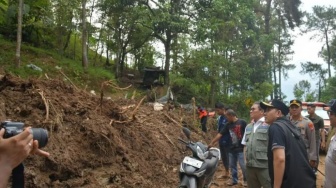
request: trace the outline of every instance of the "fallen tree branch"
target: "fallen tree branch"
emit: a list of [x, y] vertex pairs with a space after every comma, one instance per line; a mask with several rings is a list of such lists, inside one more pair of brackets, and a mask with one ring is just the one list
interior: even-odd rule
[[134, 110], [133, 109], [132, 116], [131, 115], [132, 119], [135, 119], [135, 114], [138, 109], [144, 100], [145, 98], [146, 100], [146, 96], [144, 96], [138, 104]]
[[40, 95], [43, 101], [46, 108], [46, 117], [45, 121], [47, 121], [49, 118], [49, 103], [47, 99], [45, 97], [43, 91], [39, 90], [39, 92], [38, 92]]
[[70, 79], [71, 78], [69, 78], [60, 70], [58, 71], [69, 81], [76, 90], [79, 90], [76, 86]]
[[57, 111], [55, 107], [49, 99], [49, 103], [51, 107], [51, 109], [53, 109], [56, 115], [55, 114], [56, 118], [56, 124], [57, 122], [60, 126], [64, 126], [62, 124], [63, 120], [62, 115], [59, 111]]
[[177, 147], [176, 146], [171, 140], [168, 136], [169, 135], [166, 135], [160, 128], [159, 130], [167, 139], [176, 149]]
[[130, 123], [132, 119], [126, 120], [127, 121], [122, 121], [114, 120], [112, 119], [109, 124], [109, 125], [113, 125], [113, 123], [117, 123], [121, 124]]
[[130, 85], [124, 88], [120, 88], [120, 87], [113, 83], [108, 86], [110, 86], [115, 89], [120, 90], [124, 90], [128, 89], [133, 85]]
[[122, 114], [126, 113], [129, 108], [133, 108], [135, 106], [133, 103], [132, 105], [124, 106], [120, 108], [124, 110], [120, 112], [117, 114]]
[[127, 86], [129, 87], [121, 88], [114, 83], [113, 84], [112, 80], [108, 80], [110, 81], [105, 81], [101, 84], [100, 93], [100, 105], [99, 103], [100, 109], [100, 115], [102, 111], [103, 102], [104, 94], [104, 89], [108, 86], [109, 86], [115, 89], [120, 90], [125, 90], [131, 87], [132, 85]]
[[170, 117], [168, 114], [164, 113], [165, 117], [166, 117], [171, 121], [181, 127], [183, 126], [179, 124], [181, 123], [179, 123]]

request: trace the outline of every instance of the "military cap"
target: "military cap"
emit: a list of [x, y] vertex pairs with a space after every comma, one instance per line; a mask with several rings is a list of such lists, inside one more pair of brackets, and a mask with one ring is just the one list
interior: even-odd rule
[[295, 105], [300, 107], [301, 105], [302, 107], [302, 102], [300, 100], [294, 99], [290, 101], [290, 106]]
[[275, 108], [281, 111], [284, 116], [286, 116], [289, 112], [289, 108], [281, 101], [277, 99], [272, 100], [270, 103], [263, 102], [260, 102], [260, 107], [264, 110], [265, 110], [269, 107], [270, 108]]

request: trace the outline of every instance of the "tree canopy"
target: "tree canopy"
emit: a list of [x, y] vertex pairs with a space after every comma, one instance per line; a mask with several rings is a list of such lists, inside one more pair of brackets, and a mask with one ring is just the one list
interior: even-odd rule
[[[309, 74], [320, 80], [318, 87], [318, 91], [314, 91], [307, 81], [300, 81], [295, 87], [294, 92], [296, 97], [306, 100], [315, 100], [315, 95], [319, 101], [325, 91], [333, 87], [333, 82], [328, 80], [325, 74], [331, 79], [331, 72], [336, 63], [336, 39], [335, 35], [336, 21], [335, 7], [327, 7], [315, 6], [311, 13], [304, 13], [300, 11], [301, 0], [287, 1], [258, 0], [250, 1], [239, 0], [233, 1], [211, 0], [78, 0], [71, 1], [61, 0], [25, 0], [22, 11], [22, 42], [31, 44], [36, 47], [54, 49], [62, 56], [75, 59], [82, 63], [84, 75], [86, 69], [91, 66], [100, 66], [105, 67], [114, 73], [118, 81], [122, 78], [131, 70], [141, 73], [146, 66], [158, 66], [165, 71], [165, 84], [172, 86], [174, 92], [178, 94], [178, 100], [182, 102], [189, 102], [193, 96], [198, 101], [209, 106], [213, 106], [217, 100], [232, 104], [237, 108], [246, 108], [246, 101], [254, 101], [285, 97], [282, 91], [282, 80], [287, 78], [288, 71], [294, 69], [296, 65], [288, 63], [293, 53], [292, 47], [295, 39], [289, 32], [296, 27], [303, 27], [305, 32], [315, 31], [318, 39], [324, 41], [325, 45], [320, 54], [329, 67], [325, 70], [313, 61], [302, 64], [302, 73]], [[18, 13], [18, 2], [10, 0], [0, 0], [0, 35], [9, 40], [16, 40]], [[106, 57], [106, 61], [102, 63], [102, 57]]]

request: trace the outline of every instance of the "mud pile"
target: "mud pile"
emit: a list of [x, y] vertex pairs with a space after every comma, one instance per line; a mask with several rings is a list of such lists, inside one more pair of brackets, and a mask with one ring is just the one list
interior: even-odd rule
[[1, 120], [23, 121], [26, 126], [31, 126], [35, 128], [46, 128], [49, 132], [49, 142], [44, 149], [52, 154], [48, 159], [37, 156], [30, 157], [25, 161], [26, 187], [42, 188], [47, 187], [164, 187], [175, 187], [178, 182], [178, 170], [183, 154], [184, 148], [176, 139], [183, 136], [181, 132], [179, 111], [154, 111], [152, 106], [147, 105], [139, 100], [107, 99], [92, 95], [60, 80], [46, 79], [37, 79], [23, 80], [13, 76], [7, 75], [0, 80], [0, 112]]

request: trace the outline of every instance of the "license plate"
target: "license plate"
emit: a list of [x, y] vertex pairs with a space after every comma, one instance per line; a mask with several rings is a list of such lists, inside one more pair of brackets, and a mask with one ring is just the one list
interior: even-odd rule
[[193, 158], [187, 156], [187, 157], [184, 158], [183, 163], [193, 166], [197, 168], [200, 168], [202, 166], [203, 162]]

